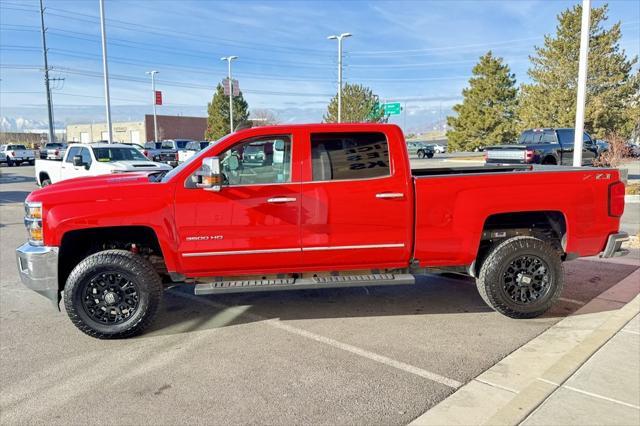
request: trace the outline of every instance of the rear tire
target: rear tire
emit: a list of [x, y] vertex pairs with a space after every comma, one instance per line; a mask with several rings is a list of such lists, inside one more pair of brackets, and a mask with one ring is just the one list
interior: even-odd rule
[[152, 323], [159, 308], [163, 287], [159, 276], [150, 263], [140, 256], [125, 250], [105, 250], [89, 256], [79, 263], [70, 274], [64, 289], [64, 303], [69, 317], [76, 327], [87, 335], [101, 339], [125, 338], [139, 334]]
[[35, 166], [35, 160], [30, 160], [29, 163], [29, 165], [33, 166], [34, 164]]
[[427, 154], [427, 158], [430, 159], [434, 157], [434, 153], [430, 152], [428, 153]]
[[557, 250], [547, 243], [537, 238], [526, 236], [521, 236], [508, 239], [493, 248], [487, 256], [480, 269], [476, 283], [479, 292], [484, 301], [496, 311], [512, 318], [533, 318], [542, 315], [554, 304], [562, 292], [564, 275], [561, 257]]
[[45, 187], [52, 184], [51, 180], [49, 178], [45, 178], [47, 179], [42, 180], [41, 185], [41, 187]]

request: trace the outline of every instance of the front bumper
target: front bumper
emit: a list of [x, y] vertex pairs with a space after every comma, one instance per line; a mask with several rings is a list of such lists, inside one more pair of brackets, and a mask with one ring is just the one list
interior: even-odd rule
[[22, 282], [25, 286], [51, 300], [57, 306], [59, 302], [58, 279], [58, 247], [34, 246], [26, 243], [16, 249], [16, 254], [19, 274]]
[[629, 251], [621, 248], [621, 247], [624, 242], [629, 240], [628, 234], [624, 232], [620, 232], [613, 234], [609, 235], [606, 246], [604, 250], [600, 255], [600, 257], [604, 258], [608, 258], [622, 256], [628, 255]]

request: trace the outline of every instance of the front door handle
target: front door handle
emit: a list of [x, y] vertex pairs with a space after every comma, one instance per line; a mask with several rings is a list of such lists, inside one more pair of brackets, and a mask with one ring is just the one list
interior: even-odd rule
[[395, 199], [404, 198], [404, 194], [402, 193], [397, 193], [388, 192], [384, 193], [378, 193], [376, 194], [376, 198], [381, 199]]
[[266, 201], [269, 203], [276, 204], [280, 204], [292, 202], [295, 202], [297, 199], [293, 197], [272, 197], [274, 198], [270, 198]]

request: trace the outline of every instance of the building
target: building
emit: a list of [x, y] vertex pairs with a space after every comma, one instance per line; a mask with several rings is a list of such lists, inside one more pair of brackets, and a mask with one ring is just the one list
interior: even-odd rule
[[[194, 117], [157, 115], [158, 140], [173, 139], [184, 139], [203, 140], [207, 125], [207, 117]], [[145, 115], [143, 121], [123, 122], [112, 122], [113, 142], [142, 143], [154, 140], [154, 124], [153, 115]], [[90, 124], [75, 124], [66, 126], [66, 137], [68, 142], [80, 142], [87, 143], [108, 139], [107, 123], [92, 123]]]

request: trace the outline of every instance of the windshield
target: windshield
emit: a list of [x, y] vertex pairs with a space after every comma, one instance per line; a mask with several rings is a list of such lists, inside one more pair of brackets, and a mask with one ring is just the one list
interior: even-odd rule
[[10, 145], [9, 144], [8, 149], [13, 150], [26, 150], [27, 148], [23, 145]]
[[[184, 162], [179, 165], [164, 175], [161, 180], [162, 183], [168, 182], [170, 180], [193, 162], [203, 157], [198, 154], [192, 156]], [[227, 138], [230, 135], [228, 135], [210, 144], [210, 147], [215, 145]]]
[[178, 140], [176, 141], [166, 141], [162, 142], [162, 149], [174, 149], [174, 147], [177, 149], [182, 150], [186, 148], [188, 143], [192, 141], [186, 140]]
[[249, 145], [245, 147], [244, 153], [247, 154], [251, 154], [262, 153], [263, 151], [263, 146], [261, 145]]
[[114, 147], [105, 147], [103, 148], [93, 148], [94, 153], [97, 161], [103, 162], [126, 161], [130, 161], [134, 160], [139, 161], [149, 161], [140, 151], [134, 148]]

